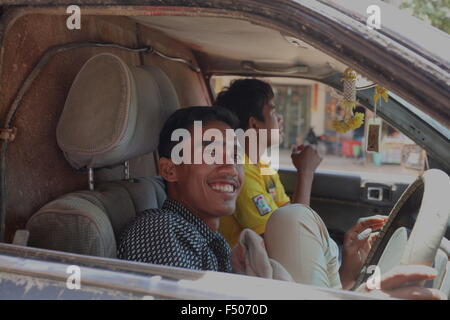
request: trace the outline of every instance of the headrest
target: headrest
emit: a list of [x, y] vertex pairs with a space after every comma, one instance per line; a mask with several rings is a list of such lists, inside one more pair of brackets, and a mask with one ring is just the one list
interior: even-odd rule
[[57, 126], [57, 141], [66, 158], [74, 168], [97, 168], [116, 165], [133, 158], [155, 151], [158, 144], [159, 133], [166, 119], [179, 105], [177, 94], [168, 77], [158, 68], [154, 66], [148, 66], [130, 67], [117, 56], [110, 54], [100, 54], [93, 57], [86, 62], [77, 75], [71, 87], [62, 113]]

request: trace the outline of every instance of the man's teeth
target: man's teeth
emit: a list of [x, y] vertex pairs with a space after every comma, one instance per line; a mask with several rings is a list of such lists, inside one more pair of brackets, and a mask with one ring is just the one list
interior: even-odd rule
[[212, 189], [217, 191], [224, 192], [230, 192], [228, 193], [234, 192], [234, 188], [235, 189], [233, 185], [222, 185], [214, 184], [216, 185], [211, 185]]

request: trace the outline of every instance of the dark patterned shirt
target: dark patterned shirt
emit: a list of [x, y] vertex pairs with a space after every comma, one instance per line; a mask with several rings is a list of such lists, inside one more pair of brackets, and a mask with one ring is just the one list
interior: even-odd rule
[[226, 272], [231, 272], [231, 249], [221, 234], [212, 230], [199, 218], [178, 202], [173, 200], [166, 200], [161, 209], [150, 209], [142, 212], [122, 235], [118, 250], [118, 258], [128, 260], [157, 264], [200, 270], [208, 270]]

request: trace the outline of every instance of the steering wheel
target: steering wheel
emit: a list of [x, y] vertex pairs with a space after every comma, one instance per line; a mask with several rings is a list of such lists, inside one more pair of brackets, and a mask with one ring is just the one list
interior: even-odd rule
[[389, 218], [381, 230], [378, 238], [374, 243], [360, 272], [354, 288], [357, 288], [371, 276], [369, 266], [379, 266], [382, 275], [397, 265], [420, 265], [433, 266], [438, 249], [449, 224], [450, 210], [450, 178], [445, 172], [435, 169], [429, 169], [406, 189], [389, 214]]

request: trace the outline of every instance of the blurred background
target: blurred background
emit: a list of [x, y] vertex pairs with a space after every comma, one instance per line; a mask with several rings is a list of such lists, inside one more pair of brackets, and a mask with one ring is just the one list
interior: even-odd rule
[[[271, 84], [275, 94], [274, 102], [278, 113], [283, 117], [284, 129], [284, 138], [280, 148], [280, 168], [294, 168], [291, 162], [290, 155], [292, 146], [304, 143], [316, 145], [323, 159], [319, 167], [321, 169], [392, 175], [393, 174], [407, 175], [416, 177], [425, 166], [425, 152], [411, 140], [385, 122], [382, 123], [381, 136], [381, 149], [379, 153], [365, 153], [365, 132], [368, 118], [373, 117], [373, 113], [359, 105], [355, 111], [365, 113], [365, 124], [358, 129], [344, 133], [339, 133], [332, 129], [332, 121], [337, 118], [341, 118], [344, 111], [339, 104], [339, 95], [331, 88], [315, 81], [289, 78], [259, 78]], [[223, 76], [217, 76], [210, 79], [215, 95], [227, 86], [234, 80], [241, 77]]]

